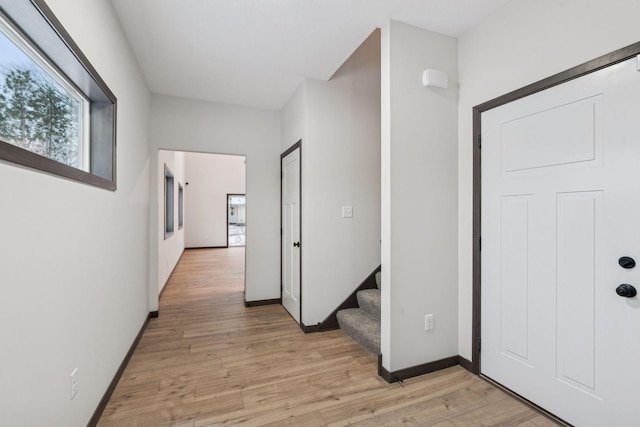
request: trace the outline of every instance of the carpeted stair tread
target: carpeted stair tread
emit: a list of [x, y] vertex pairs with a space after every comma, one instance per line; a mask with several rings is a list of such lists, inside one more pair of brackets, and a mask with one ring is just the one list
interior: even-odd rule
[[375, 319], [359, 308], [353, 308], [349, 309], [341, 310], [337, 313], [337, 319], [341, 329], [369, 351], [375, 355], [379, 354], [380, 350], [380, 321]]
[[359, 307], [379, 322], [381, 318], [381, 291], [378, 289], [367, 289], [357, 292], [357, 299]]

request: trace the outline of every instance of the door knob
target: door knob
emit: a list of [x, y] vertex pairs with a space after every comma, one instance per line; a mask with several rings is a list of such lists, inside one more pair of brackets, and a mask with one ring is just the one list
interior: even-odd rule
[[616, 292], [619, 296], [629, 298], [635, 297], [637, 294], [635, 287], [629, 284], [621, 284], [616, 288]]
[[295, 247], [300, 247], [300, 242], [294, 242], [293, 245]]

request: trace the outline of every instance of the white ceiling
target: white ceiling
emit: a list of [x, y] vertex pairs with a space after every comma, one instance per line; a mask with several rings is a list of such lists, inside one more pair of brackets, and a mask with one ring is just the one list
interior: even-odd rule
[[136, 56], [152, 92], [160, 94], [280, 110], [305, 77], [327, 80], [375, 28], [392, 19], [456, 37], [478, 23], [507, 0], [112, 0]]

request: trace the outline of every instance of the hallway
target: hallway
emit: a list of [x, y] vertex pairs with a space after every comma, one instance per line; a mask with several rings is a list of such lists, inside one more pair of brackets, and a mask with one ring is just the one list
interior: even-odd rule
[[280, 305], [245, 308], [243, 289], [244, 247], [224, 249], [194, 249], [185, 251], [160, 301], [160, 317], [151, 320], [98, 425], [103, 426], [168, 426], [185, 427], [229, 425], [316, 426], [360, 425], [375, 426], [396, 424], [447, 427], [489, 425], [514, 426], [550, 426], [555, 424], [458, 366], [398, 383], [388, 384], [377, 376], [377, 360], [339, 330], [305, 335]]

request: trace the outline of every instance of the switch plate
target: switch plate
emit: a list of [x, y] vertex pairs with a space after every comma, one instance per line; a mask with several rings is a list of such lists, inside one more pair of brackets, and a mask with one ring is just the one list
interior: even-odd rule
[[343, 206], [342, 209], [342, 218], [352, 218], [353, 216], [353, 207], [351, 206]]
[[70, 375], [71, 396], [72, 400], [76, 395], [78, 391], [78, 368], [76, 367], [72, 372]]
[[434, 324], [433, 314], [429, 314], [425, 315], [425, 331], [433, 330]]

